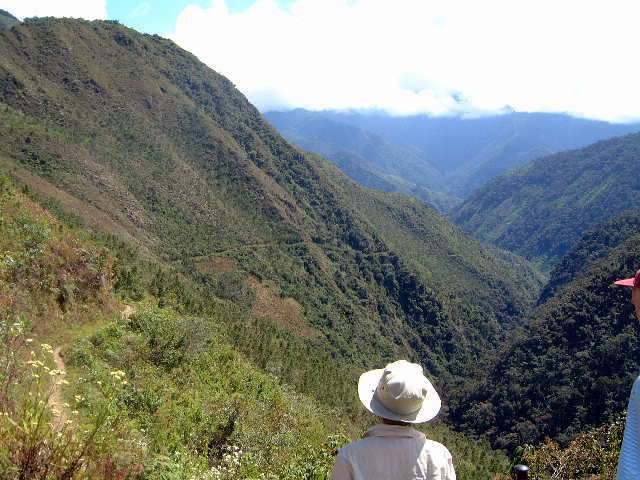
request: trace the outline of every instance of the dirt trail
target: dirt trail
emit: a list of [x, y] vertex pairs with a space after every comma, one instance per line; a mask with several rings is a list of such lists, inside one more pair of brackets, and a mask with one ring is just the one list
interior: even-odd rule
[[[62, 396], [62, 385], [58, 383], [60, 379], [65, 378], [66, 374], [66, 367], [60, 353], [63, 346], [57, 346], [53, 351], [53, 358], [56, 368], [62, 372], [62, 375], [58, 376], [58, 381], [54, 376], [54, 381], [48, 402], [50, 407], [59, 413], [56, 418], [56, 424], [59, 426], [65, 424], [68, 418], [69, 413]], [[135, 312], [134, 308], [129, 305], [125, 305], [121, 313], [126, 320]]]
[[[56, 423], [60, 425], [64, 424], [68, 417], [68, 410], [65, 406], [62, 397], [62, 389], [58, 379], [54, 378], [54, 382], [49, 400], [49, 406], [60, 414], [57, 417]], [[64, 362], [60, 356], [61, 346], [57, 346], [53, 352], [53, 359], [57, 369], [64, 373], [59, 378], [63, 378], [66, 374], [66, 368]]]

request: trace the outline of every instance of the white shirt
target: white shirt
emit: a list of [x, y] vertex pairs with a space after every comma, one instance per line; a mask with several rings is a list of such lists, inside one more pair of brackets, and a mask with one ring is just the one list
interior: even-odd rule
[[442, 444], [426, 439], [424, 434], [408, 426], [378, 424], [365, 433], [365, 438], [344, 447], [339, 451], [333, 471], [333, 480], [456, 480], [451, 453]]
[[628, 405], [626, 421], [623, 440], [619, 459], [617, 475], [617, 480], [630, 480], [637, 479], [640, 471], [640, 376], [634, 382]]

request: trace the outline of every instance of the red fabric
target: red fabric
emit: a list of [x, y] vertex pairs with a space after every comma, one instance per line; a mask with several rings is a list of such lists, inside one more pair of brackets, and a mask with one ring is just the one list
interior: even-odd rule
[[634, 287], [640, 287], [640, 270], [638, 270], [635, 276], [636, 277], [624, 279], [616, 281], [614, 284], [623, 286]]

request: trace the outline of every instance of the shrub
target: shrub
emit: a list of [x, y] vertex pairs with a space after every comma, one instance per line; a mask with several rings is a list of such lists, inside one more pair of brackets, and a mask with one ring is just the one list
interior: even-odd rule
[[526, 445], [523, 451], [523, 459], [530, 467], [530, 480], [579, 480], [583, 479], [596, 480], [613, 480], [616, 475], [617, 464], [623, 437], [624, 427], [624, 416], [620, 416], [617, 420], [610, 424], [600, 427], [578, 436], [567, 448], [563, 449], [554, 441], [549, 439], [537, 447]]

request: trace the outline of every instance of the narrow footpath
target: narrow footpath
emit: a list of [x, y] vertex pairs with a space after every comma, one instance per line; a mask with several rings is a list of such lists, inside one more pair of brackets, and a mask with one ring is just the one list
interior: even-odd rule
[[[62, 396], [62, 386], [55, 376], [53, 378], [53, 382], [51, 393], [49, 397], [49, 404], [53, 411], [58, 412], [56, 422], [57, 425], [64, 425], [68, 417], [68, 409], [65, 407]], [[62, 346], [57, 346], [53, 351], [53, 358], [56, 368], [63, 373], [59, 378], [65, 378], [66, 374], [66, 367], [60, 353]]]
[[[54, 378], [48, 402], [51, 409], [58, 413], [56, 423], [57, 426], [64, 425], [69, 417], [69, 413], [68, 408], [65, 404], [62, 394], [62, 384]], [[53, 349], [53, 358], [56, 369], [63, 373], [58, 378], [65, 378], [67, 372], [65, 364], [60, 354], [61, 351], [64, 345], [59, 345]], [[125, 305], [121, 313], [124, 318], [127, 319], [135, 312], [134, 308], [129, 305]]]

